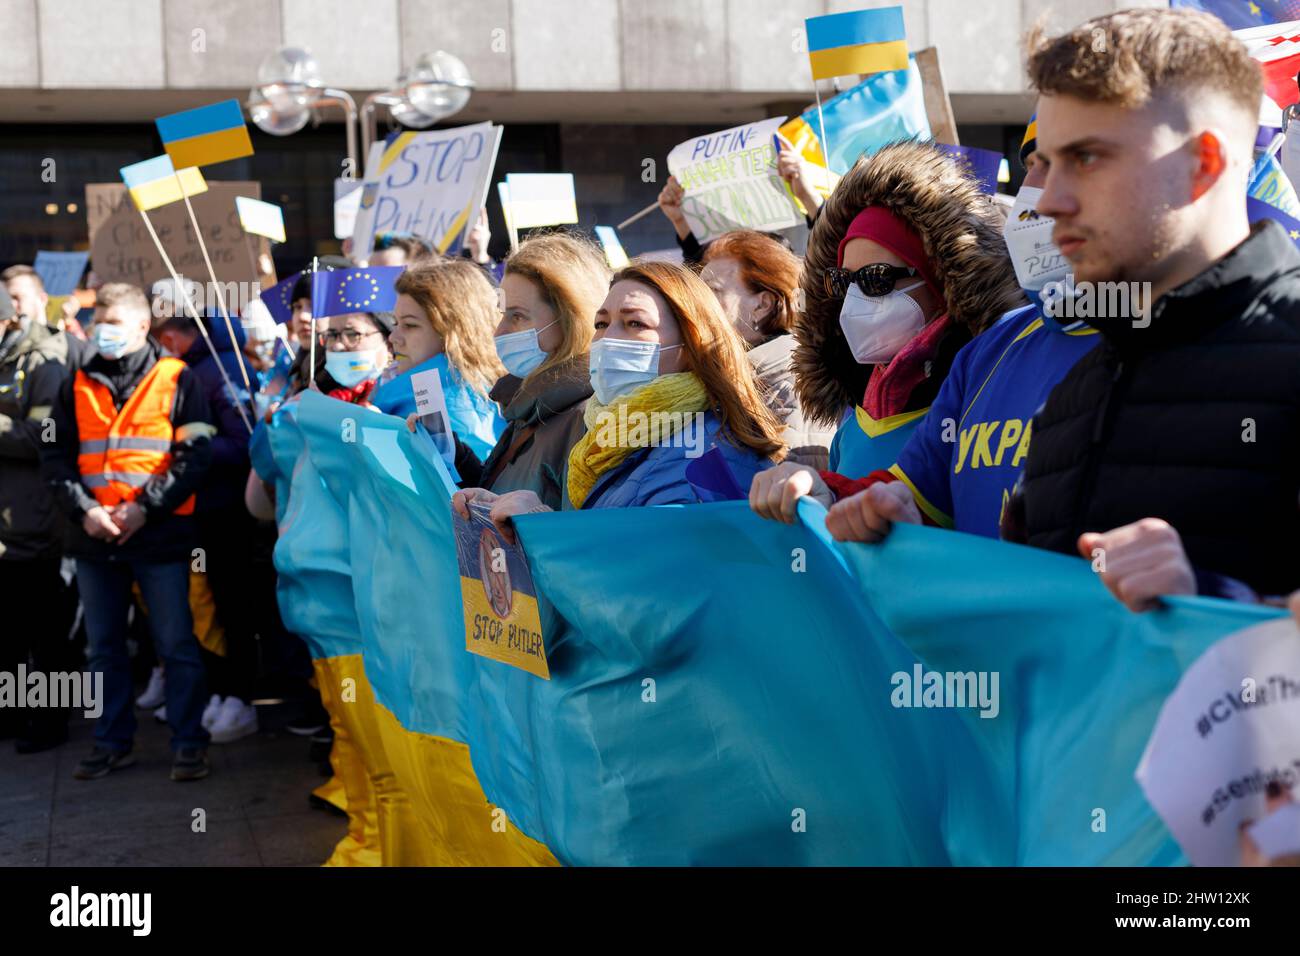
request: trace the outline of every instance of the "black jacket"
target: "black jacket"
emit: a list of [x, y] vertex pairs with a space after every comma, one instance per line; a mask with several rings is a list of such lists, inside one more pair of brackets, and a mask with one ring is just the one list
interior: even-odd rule
[[26, 333], [0, 350], [0, 428], [0, 561], [58, 557], [61, 545], [62, 523], [51, 497], [42, 480], [39, 465], [39, 452], [51, 407], [68, 372], [66, 365], [68, 337], [62, 332], [33, 322]]
[[1156, 301], [1148, 328], [1135, 328], [1130, 318], [1087, 320], [1104, 334], [1102, 343], [1082, 359], [1053, 390], [1035, 419], [1024, 479], [1024, 524], [1030, 545], [1073, 554], [1082, 531], [1107, 531], [1151, 516], [1165, 519], [1178, 531], [1194, 568], [1239, 579], [1262, 594], [1280, 594], [1300, 586], [1300, 254], [1282, 227], [1270, 222], [1255, 227], [1248, 239], [1201, 274]]
[[[74, 557], [154, 561], [189, 560], [195, 543], [194, 517], [173, 514], [199, 486], [211, 460], [210, 415], [200, 379], [188, 368], [180, 372], [170, 417], [173, 428], [196, 424], [209, 424], [209, 428], [171, 446], [171, 467], [148, 481], [136, 500], [145, 509], [146, 523], [123, 545], [90, 538], [81, 527], [84, 513], [98, 503], [82, 482], [77, 462], [80, 441], [75, 413], [74, 376], [70, 376], [56, 396], [51, 414], [56, 440], [41, 446], [41, 472], [55, 499], [69, 520], [67, 552]], [[150, 339], [144, 347], [115, 361], [96, 354], [81, 370], [107, 387], [114, 396], [115, 405], [119, 410], [162, 354], [160, 347]]]

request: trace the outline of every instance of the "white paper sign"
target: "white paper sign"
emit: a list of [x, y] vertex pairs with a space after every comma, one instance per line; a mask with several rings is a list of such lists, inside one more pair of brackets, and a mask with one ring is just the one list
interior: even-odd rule
[[447, 408], [439, 370], [435, 368], [413, 374], [411, 380], [417, 414], [420, 422], [425, 428], [444, 460], [454, 466], [454, 440], [451, 433]]
[[336, 239], [346, 239], [352, 237], [354, 233], [364, 184], [361, 180], [338, 178], [334, 179], [334, 233]]
[[373, 171], [369, 157], [354, 241], [354, 255], [368, 255], [375, 235], [388, 232], [425, 238], [440, 252], [456, 254], [481, 205], [482, 186], [494, 160], [498, 133], [490, 122], [451, 129], [422, 132], [403, 131], [384, 144]]
[[737, 229], [777, 230], [801, 224], [805, 220], [777, 172], [777, 153], [773, 138], [786, 117], [778, 117], [694, 138], [676, 146], [668, 155], [668, 168], [686, 193], [681, 208], [698, 242], [705, 243], [726, 232]]
[[1285, 617], [1230, 634], [1210, 647], [1184, 674], [1173, 694], [1166, 700], [1135, 776], [1152, 804], [1194, 866], [1239, 865], [1241, 858], [1239, 827], [1243, 821], [1265, 818], [1267, 784], [1275, 779], [1300, 791], [1300, 635], [1293, 620]]
[[574, 178], [572, 174], [519, 174], [511, 173], [505, 178], [509, 197], [512, 226], [515, 230], [578, 222]]

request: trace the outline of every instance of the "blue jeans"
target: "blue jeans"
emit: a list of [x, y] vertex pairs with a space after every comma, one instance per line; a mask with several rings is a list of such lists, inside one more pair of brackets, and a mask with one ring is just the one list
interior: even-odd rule
[[205, 673], [189, 607], [189, 570], [187, 562], [105, 561], [77, 558], [77, 580], [84, 608], [90, 671], [103, 673], [103, 710], [93, 733], [98, 744], [123, 753], [132, 747], [136, 724], [133, 702], [134, 693], [127, 650], [128, 612], [132, 599], [132, 580], [138, 583], [147, 609], [150, 629], [165, 675], [165, 705], [174, 749], [206, 747], [210, 736], [200, 723], [206, 703]]

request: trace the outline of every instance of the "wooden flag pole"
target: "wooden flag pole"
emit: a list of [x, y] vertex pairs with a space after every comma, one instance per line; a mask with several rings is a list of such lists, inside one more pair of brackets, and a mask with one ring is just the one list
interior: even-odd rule
[[959, 146], [957, 126], [941, 70], [937, 48], [928, 47], [913, 54], [922, 80], [923, 97], [932, 138], [935, 142]]
[[[215, 274], [206, 245], [203, 239], [201, 230], [187, 192], [181, 183], [178, 174], [174, 173], [193, 227], [213, 286], [216, 292], [219, 309], [227, 330], [232, 348], [236, 354], [238, 365], [244, 382], [246, 393], [251, 397], [252, 393], [251, 384], [244, 358], [233, 329], [224, 299], [224, 291]], [[234, 397], [238, 404], [238, 393]]]
[[820, 97], [819, 89], [816, 79], [814, 79], [814, 90], [819, 121], [821, 145], [826, 169], [830, 170], [828, 147], [824, 124], [824, 119]]
[[656, 201], [634, 214], [617, 225], [616, 229], [621, 230], [633, 223], [648, 215], [658, 207], [658, 201]]
[[[175, 284], [198, 327], [214, 359], [216, 365], [226, 385], [233, 395], [237, 396], [237, 391], [220, 359], [216, 349], [190, 297], [189, 290], [183, 283], [166, 253], [146, 212], [137, 206], [146, 228]], [[242, 403], [236, 401], [235, 406], [250, 435], [254, 429]]]

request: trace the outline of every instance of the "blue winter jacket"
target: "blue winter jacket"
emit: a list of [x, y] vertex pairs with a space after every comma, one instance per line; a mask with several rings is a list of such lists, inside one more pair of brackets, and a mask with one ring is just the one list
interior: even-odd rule
[[445, 354], [439, 354], [376, 388], [370, 401], [382, 412], [404, 418], [416, 411], [414, 396], [411, 380], [412, 375], [432, 369], [439, 371], [451, 427], [458, 438], [473, 451], [480, 461], [485, 459], [506, 427], [506, 422], [495, 403], [489, 397], [474, 390], [451, 366]]

